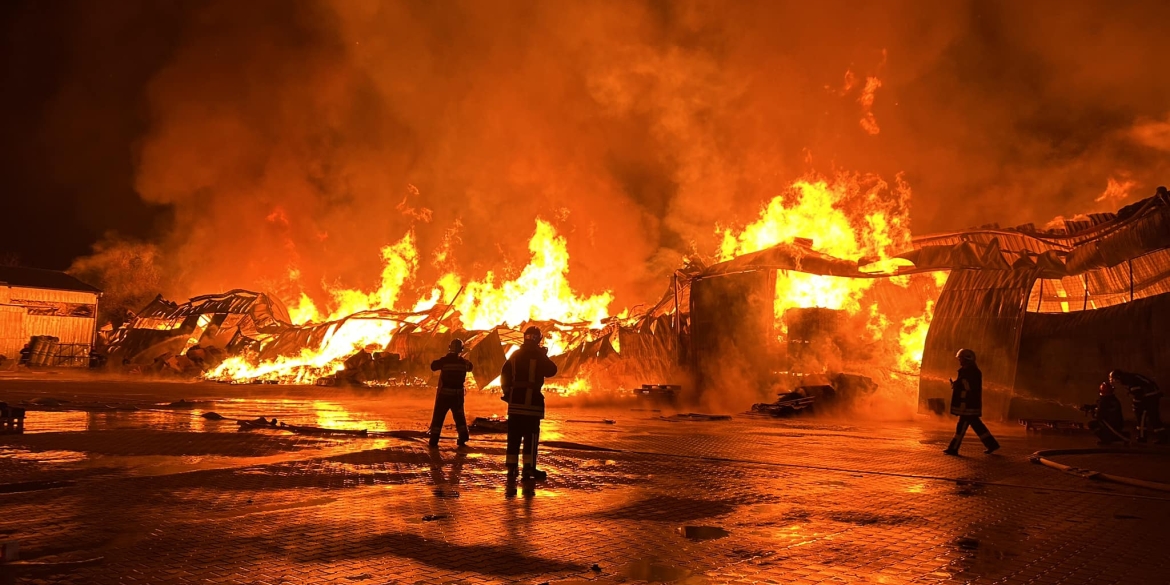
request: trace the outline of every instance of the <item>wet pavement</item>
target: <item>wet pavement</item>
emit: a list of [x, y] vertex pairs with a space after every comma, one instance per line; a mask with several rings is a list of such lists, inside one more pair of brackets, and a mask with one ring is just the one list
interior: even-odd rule
[[[1170, 493], [1088, 480], [1031, 463], [1027, 456], [1040, 449], [1095, 446], [1091, 435], [1029, 435], [1016, 425], [991, 425], [1005, 447], [988, 457], [971, 435], [960, 458], [940, 454], [954, 427], [946, 419], [887, 422], [839, 419], [776, 420], [734, 413], [731, 420], [665, 420], [675, 411], [632, 401], [584, 407], [569, 399], [552, 399], [540, 457], [550, 479], [508, 496], [504, 478], [502, 434], [474, 434], [468, 451], [456, 452], [451, 428], [437, 453], [409, 435], [427, 427], [431, 395], [422, 389], [384, 389], [357, 392], [328, 388], [63, 379], [0, 379], [0, 400], [11, 403], [49, 398], [28, 413], [25, 436], [0, 436], [0, 540], [19, 539], [22, 559], [44, 562], [98, 561], [88, 566], [63, 566], [20, 578], [25, 583], [244, 583], [248, 584], [521, 583], [1170, 583], [1170, 560], [1163, 554], [1170, 517]], [[1076, 456], [1077, 465], [1162, 479], [1170, 468], [1170, 456]], [[272, 428], [239, 433], [234, 421], [272, 416], [290, 424], [372, 431], [365, 437], [304, 435]], [[502, 414], [502, 403], [492, 396], [471, 394], [468, 417]], [[217, 412], [227, 420], [208, 420], [205, 412]]]

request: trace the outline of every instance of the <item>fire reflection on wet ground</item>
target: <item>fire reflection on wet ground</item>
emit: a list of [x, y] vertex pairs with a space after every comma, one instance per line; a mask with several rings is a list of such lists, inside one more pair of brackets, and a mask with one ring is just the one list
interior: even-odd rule
[[[274, 418], [292, 425], [311, 426], [329, 429], [385, 431], [390, 427], [375, 414], [350, 410], [342, 403], [320, 400], [292, 399], [254, 399], [232, 398], [222, 400], [201, 402], [201, 408], [175, 408], [163, 403], [133, 410], [72, 410], [83, 406], [72, 406], [67, 403], [52, 409], [37, 409], [26, 419], [25, 433], [96, 431], [123, 429], [147, 429], [188, 432], [223, 432], [236, 429], [235, 420], [252, 420], [258, 417]], [[208, 419], [202, 415], [213, 412], [223, 416], [223, 420]]]
[[[0, 438], [0, 503], [21, 520], [0, 519], [0, 534], [16, 536], [28, 558], [106, 557], [103, 568], [65, 574], [58, 582], [115, 583], [128, 574], [183, 583], [228, 578], [243, 582], [282, 579], [286, 582], [627, 582], [633, 580], [684, 583], [742, 581], [895, 583], [1083, 577], [1104, 572], [1137, 583], [1168, 568], [1159, 555], [1143, 565], [1126, 560], [1150, 552], [1170, 514], [1170, 502], [1128, 488], [1097, 485], [1027, 463], [1026, 455], [1040, 446], [1074, 444], [1078, 437], [1028, 437], [1017, 427], [995, 428], [1005, 446], [1001, 455], [946, 458], [939, 454], [951, 427], [944, 422], [766, 421], [734, 414], [731, 421], [673, 423], [627, 405], [579, 408], [568, 402], [552, 401], [539, 463], [551, 473], [547, 483], [524, 485], [509, 499], [503, 471], [503, 435], [474, 434], [469, 450], [455, 450], [450, 418], [440, 450], [390, 431], [425, 430], [430, 413], [429, 393], [360, 395], [295, 388], [227, 388], [216, 385], [176, 385], [132, 399], [79, 387], [57, 408], [30, 411], [28, 435]], [[299, 425], [376, 431], [369, 438], [303, 436], [280, 430], [238, 431], [233, 420], [259, 416]], [[469, 418], [500, 410], [498, 397], [470, 395]], [[69, 411], [70, 404], [135, 404], [138, 410]], [[1076, 562], [1054, 560], [1053, 551], [1069, 551]], [[229, 418], [218, 422], [200, 416], [210, 410]], [[169, 406], [181, 397], [191, 405]]]

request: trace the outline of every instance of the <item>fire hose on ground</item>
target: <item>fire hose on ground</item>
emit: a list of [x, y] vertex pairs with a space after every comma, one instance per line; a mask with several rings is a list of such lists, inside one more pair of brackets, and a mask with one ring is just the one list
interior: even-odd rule
[[1032, 454], [1030, 461], [1067, 473], [1089, 479], [1107, 481], [1166, 492], [1170, 492], [1170, 484], [1104, 473], [1099, 471], [1084, 469], [1056, 462], [1048, 457], [1064, 455], [1111, 454], [1139, 454], [1161, 456], [1166, 456], [1162, 453], [1145, 452], [1129, 449], [1089, 448], [1082, 449], [1055, 449], [1038, 451]]

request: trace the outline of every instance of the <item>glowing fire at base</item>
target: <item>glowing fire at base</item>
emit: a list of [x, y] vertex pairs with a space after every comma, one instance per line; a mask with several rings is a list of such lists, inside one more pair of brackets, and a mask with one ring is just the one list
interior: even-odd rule
[[[381, 250], [383, 269], [378, 290], [330, 289], [328, 311], [323, 311], [303, 292], [289, 313], [295, 323], [326, 328], [317, 347], [261, 361], [243, 356], [232, 357], [207, 374], [207, 378], [232, 381], [271, 380], [304, 384], [340, 372], [346, 359], [364, 347], [373, 352], [387, 350], [396, 336], [425, 322], [431, 331], [489, 331], [499, 327], [514, 329], [530, 321], [557, 322], [600, 331], [610, 320], [611, 292], [583, 296], [570, 287], [568, 244], [551, 223], [539, 219], [529, 243], [530, 262], [510, 280], [489, 271], [481, 280], [469, 280], [449, 270], [431, 286], [418, 286], [419, 253], [413, 231]], [[889, 263], [893, 255], [910, 247], [908, 212], [909, 188], [898, 178], [893, 187], [877, 177], [845, 174], [829, 179], [816, 177], [800, 180], [765, 206], [758, 219], [737, 230], [725, 228], [718, 231], [722, 241], [716, 259], [725, 260], [783, 243], [792, 244], [841, 259], [857, 259], [861, 264]], [[918, 369], [933, 304], [910, 294], [895, 307], [874, 292], [878, 281], [907, 289], [913, 278], [868, 279], [822, 276], [791, 271], [777, 274], [775, 308], [780, 341], [786, 334], [782, 317], [788, 309], [819, 307], [840, 310], [859, 320], [856, 330], [865, 332], [870, 340], [892, 346], [888, 368], [904, 372]], [[545, 339], [550, 355], [557, 356], [582, 339], [552, 328]], [[572, 394], [591, 391], [586, 379], [568, 379], [555, 387], [561, 393]], [[450, 238], [434, 256], [437, 264], [450, 258]], [[913, 277], [934, 286], [934, 293], [941, 284], [927, 277]], [[615, 336], [610, 346], [619, 351]]]
[[[811, 250], [846, 259], [866, 259], [867, 263], [889, 261], [892, 255], [909, 248], [911, 239], [908, 213], [910, 188], [898, 178], [892, 187], [878, 177], [843, 174], [831, 179], [813, 177], [796, 181], [787, 192], [772, 199], [762, 211], [759, 219], [737, 232], [730, 229], [723, 229], [720, 259], [725, 260], [783, 243], [805, 245]], [[781, 271], [777, 274], [775, 311], [780, 340], [787, 334], [783, 318], [787, 309], [816, 307], [842, 310], [851, 316], [861, 316], [867, 320], [862, 328], [872, 341], [887, 340], [898, 342], [896, 363], [888, 365], [903, 371], [918, 370], [931, 316], [932, 304], [914, 307], [885, 307], [869, 294], [879, 279], [847, 278]], [[904, 288], [910, 285], [911, 278], [899, 277], [887, 281]], [[915, 316], [892, 320], [887, 313], [908, 311]], [[937, 290], [942, 282], [916, 277], [922, 283]]]
[[[567, 242], [548, 221], [537, 220], [535, 233], [529, 241], [530, 261], [515, 279], [501, 282], [491, 271], [482, 280], [464, 283], [458, 275], [449, 273], [440, 278], [429, 294], [414, 302], [409, 316], [397, 321], [361, 316], [365, 312], [377, 310], [403, 311], [403, 293], [416, 276], [419, 254], [410, 231], [396, 244], [381, 249], [384, 265], [380, 287], [370, 294], [353, 288], [330, 291], [335, 305], [328, 320], [332, 321], [318, 348], [300, 350], [299, 354], [253, 363], [242, 355], [228, 359], [208, 374], [206, 378], [231, 381], [274, 380], [291, 383], [312, 383], [319, 378], [337, 373], [347, 358], [363, 347], [378, 351], [388, 348], [395, 335], [426, 318], [428, 312], [455, 316], [464, 330], [489, 330], [498, 327], [514, 328], [528, 321], [554, 321], [566, 323], [583, 323], [598, 330], [609, 317], [608, 308], [613, 298], [610, 292], [581, 297], [569, 286]], [[303, 293], [290, 315], [298, 324], [317, 322], [321, 313], [309, 297]], [[557, 331], [550, 331], [545, 341], [551, 355], [559, 355], [566, 350], [564, 337]], [[567, 390], [578, 391], [585, 386], [569, 384]], [[436, 325], [436, 329], [446, 330], [446, 326]]]

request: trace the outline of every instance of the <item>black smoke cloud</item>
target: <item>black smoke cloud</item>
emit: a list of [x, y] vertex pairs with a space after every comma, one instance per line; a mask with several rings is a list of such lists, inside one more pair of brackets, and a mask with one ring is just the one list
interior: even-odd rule
[[[144, 129], [134, 140], [134, 190], [148, 204], [170, 209], [174, 219], [158, 243], [167, 293], [177, 297], [237, 287], [266, 288], [291, 299], [300, 287], [322, 300], [324, 284], [373, 288], [379, 275], [379, 249], [414, 227], [422, 252], [434, 250], [457, 219], [462, 225], [454, 261], [473, 278], [504, 263], [523, 264], [535, 217], [551, 218], [570, 241], [571, 280], [583, 293], [614, 289], [620, 306], [648, 300], [687, 250], [712, 251], [716, 226], [750, 222], [764, 203], [808, 171], [876, 173], [890, 180], [900, 172], [913, 189], [912, 225], [916, 234], [995, 222], [1007, 225], [1118, 207], [1121, 198], [1098, 201], [1110, 177], [1131, 185], [1128, 201], [1150, 193], [1170, 172], [1170, 79], [1156, 46], [1170, 6], [1156, 2], [1109, 5], [1087, 2], [760, 2], [257, 2], [186, 3], [162, 58], [140, 89]], [[881, 79], [871, 109], [879, 134], [865, 131], [861, 90], [868, 76]], [[428, 222], [403, 212], [405, 208], [433, 210]], [[420, 281], [436, 275], [424, 260]]]

